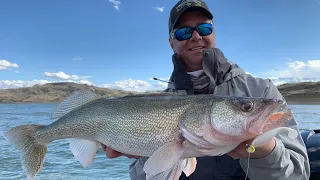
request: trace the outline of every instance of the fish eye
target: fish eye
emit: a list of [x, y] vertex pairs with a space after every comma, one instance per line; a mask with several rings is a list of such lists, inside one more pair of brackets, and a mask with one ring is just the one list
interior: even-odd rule
[[245, 112], [249, 112], [253, 109], [254, 105], [252, 101], [248, 100], [241, 100], [239, 104], [240, 105], [240, 109]]

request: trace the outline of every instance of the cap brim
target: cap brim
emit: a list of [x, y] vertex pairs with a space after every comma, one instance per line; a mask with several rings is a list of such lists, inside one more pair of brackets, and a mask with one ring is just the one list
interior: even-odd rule
[[174, 29], [177, 24], [177, 23], [180, 19], [180, 18], [184, 13], [192, 11], [202, 11], [210, 20], [214, 18], [213, 17], [212, 13], [205, 8], [204, 7], [196, 6], [190, 6], [192, 7], [188, 7], [180, 11], [177, 17], [175, 22], [174, 22], [171, 30]]

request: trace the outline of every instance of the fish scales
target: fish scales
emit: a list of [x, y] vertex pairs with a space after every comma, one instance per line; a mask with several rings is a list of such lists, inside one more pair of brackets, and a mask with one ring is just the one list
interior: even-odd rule
[[166, 96], [165, 98], [159, 97], [147, 97], [145, 98], [133, 97], [114, 99], [98, 99], [82, 106], [72, 111], [55, 122], [41, 129], [37, 133], [37, 139], [42, 142], [47, 143], [57, 139], [72, 138], [78, 138], [92, 140], [96, 140], [112, 148], [129, 154], [138, 155], [150, 156], [154, 150], [158, 148], [167, 142], [179, 137], [179, 129], [178, 125], [181, 118], [194, 120], [194, 125], [199, 126], [203, 125], [196, 123], [202, 120], [205, 115], [203, 111], [205, 107], [209, 108], [209, 104], [203, 102], [213, 102], [213, 99], [202, 98], [173, 96]]

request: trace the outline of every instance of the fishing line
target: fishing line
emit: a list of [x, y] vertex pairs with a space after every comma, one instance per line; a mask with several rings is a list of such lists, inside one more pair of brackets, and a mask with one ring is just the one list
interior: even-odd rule
[[245, 180], [248, 178], [249, 165], [251, 164], [249, 164], [251, 152], [252, 153], [256, 152], [255, 151], [255, 147], [252, 145], [246, 144], [246, 151], [247, 151], [249, 155], [248, 156], [248, 162], [247, 167]]

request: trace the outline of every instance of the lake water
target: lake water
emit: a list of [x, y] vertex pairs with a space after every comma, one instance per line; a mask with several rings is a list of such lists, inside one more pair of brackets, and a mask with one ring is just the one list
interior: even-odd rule
[[[100, 147], [98, 153], [93, 162], [88, 168], [83, 168], [81, 164], [74, 159], [72, 154], [69, 149], [67, 141], [63, 140], [58, 141], [55, 141], [49, 145], [45, 160], [44, 166], [36, 178], [36, 180], [48, 179], [52, 180], [73, 179], [81, 180], [90, 179], [104, 180], [113, 179], [115, 180], [120, 179], [129, 179], [128, 172], [128, 168], [133, 160], [124, 157], [113, 159], [108, 159]], [[18, 125], [34, 123], [37, 124], [49, 124], [53, 121], [49, 117], [55, 106], [55, 104], [0, 104], [0, 168], [0, 179], [7, 180], [27, 179], [21, 167], [18, 151], [7, 143], [3, 137], [2, 134], [11, 128]], [[295, 117], [299, 124], [299, 128], [304, 129], [320, 129], [320, 105], [290, 105], [290, 107], [294, 113]]]

